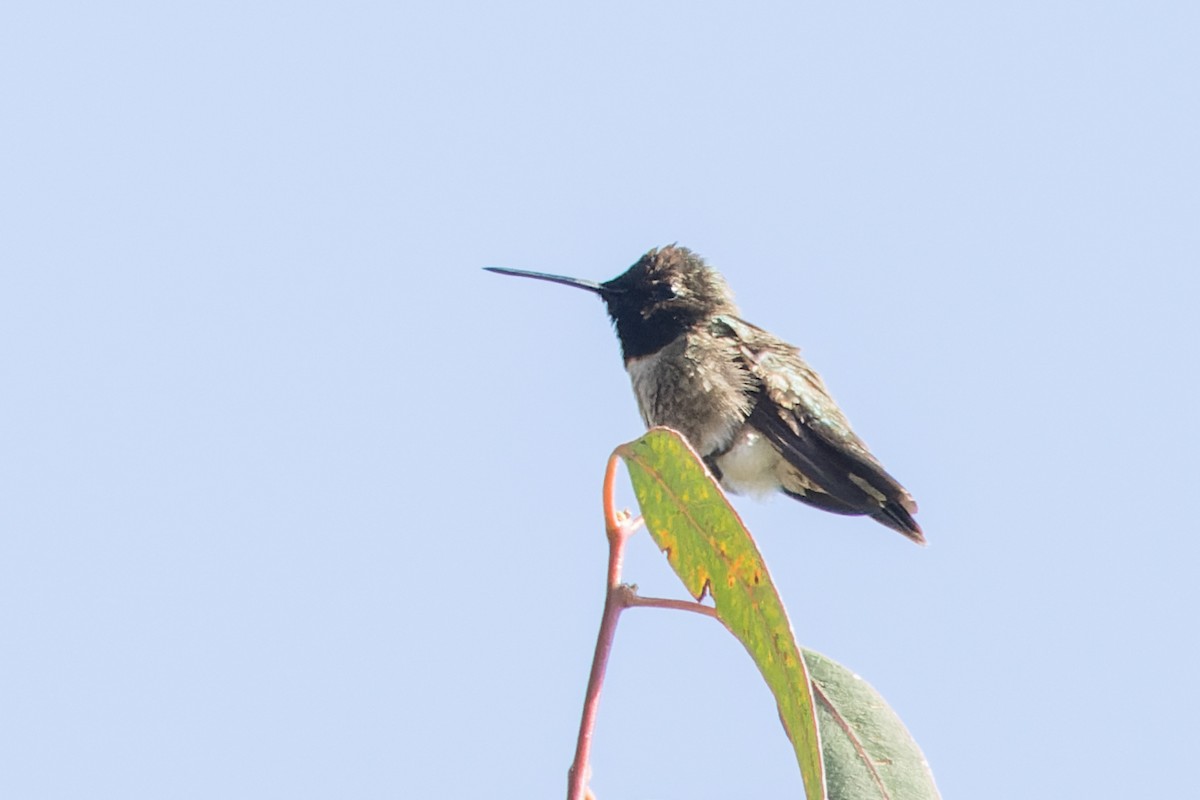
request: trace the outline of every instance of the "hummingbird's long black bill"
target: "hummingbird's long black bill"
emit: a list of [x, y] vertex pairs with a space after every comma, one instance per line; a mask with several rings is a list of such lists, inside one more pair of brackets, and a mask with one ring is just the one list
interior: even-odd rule
[[570, 277], [523, 270], [495, 267], [484, 267], [485, 270], [491, 271], [499, 274], [531, 278], [581, 288], [602, 295], [610, 291], [597, 282]]

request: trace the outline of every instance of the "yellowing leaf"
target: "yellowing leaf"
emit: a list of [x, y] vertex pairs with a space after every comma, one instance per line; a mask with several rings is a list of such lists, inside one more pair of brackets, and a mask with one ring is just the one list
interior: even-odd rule
[[814, 705], [807, 669], [790, 627], [790, 623], [761, 556], [742, 522], [686, 442], [676, 432], [658, 427], [636, 441], [619, 447], [617, 451], [625, 462], [648, 530], [691, 595], [700, 600], [707, 590], [714, 600], [717, 616], [748, 650], [774, 695], [783, 724], [794, 748], [808, 800], [825, 800], [825, 779]]

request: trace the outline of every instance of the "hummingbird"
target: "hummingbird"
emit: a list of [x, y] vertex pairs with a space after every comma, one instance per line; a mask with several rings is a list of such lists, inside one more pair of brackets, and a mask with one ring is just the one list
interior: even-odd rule
[[918, 507], [908, 491], [884, 469], [853, 430], [816, 372], [802, 358], [798, 348], [742, 319], [726, 280], [693, 251], [675, 244], [650, 250], [620, 276], [601, 283], [566, 276], [489, 266], [488, 271], [573, 286], [595, 293], [603, 300], [615, 329], [640, 412], [646, 427], [667, 426], [685, 437], [723, 487], [733, 494], [765, 495], [777, 491], [811, 506], [842, 515], [865, 515], [923, 545], [926, 539], [913, 516]]

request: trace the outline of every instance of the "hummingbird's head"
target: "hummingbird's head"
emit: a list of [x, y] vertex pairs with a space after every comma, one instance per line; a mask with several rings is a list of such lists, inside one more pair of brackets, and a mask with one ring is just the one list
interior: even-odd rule
[[694, 326], [721, 314], [738, 314], [731, 291], [722, 276], [698, 255], [685, 247], [672, 245], [650, 250], [623, 274], [600, 285], [600, 293], [616, 328], [626, 359], [654, 353]]
[[501, 274], [530, 278], [581, 288], [599, 295], [604, 301], [618, 334], [625, 359], [653, 354], [692, 328], [720, 314], [738, 315], [729, 286], [716, 270], [706, 265], [701, 257], [683, 246], [672, 245], [649, 251], [622, 275], [603, 283], [559, 275], [498, 267], [483, 268]]

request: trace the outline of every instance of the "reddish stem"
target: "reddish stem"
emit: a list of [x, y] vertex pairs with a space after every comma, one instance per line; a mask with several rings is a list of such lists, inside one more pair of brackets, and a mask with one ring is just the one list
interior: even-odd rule
[[619, 616], [628, 603], [628, 592], [622, 591], [620, 580], [625, 547], [628, 538], [640, 525], [640, 518], [632, 521], [626, 513], [617, 511], [615, 507], [615, 481], [618, 456], [614, 451], [607, 464], [603, 487], [603, 504], [606, 533], [609, 543], [609, 551], [606, 598], [587, 689], [574, 760], [569, 772], [568, 800], [584, 800], [587, 795], [590, 750], [599, 706], [600, 694]]
[[635, 588], [620, 583], [626, 541], [642, 524], [641, 517], [631, 518], [627, 512], [617, 512], [615, 505], [615, 479], [619, 457], [615, 451], [608, 460], [603, 485], [603, 508], [609, 552], [605, 603], [587, 688], [574, 760], [568, 774], [568, 800], [585, 800], [591, 796], [588, 790], [590, 750], [599, 706], [600, 695], [619, 617], [622, 611], [630, 607], [657, 607], [689, 611], [715, 617], [715, 610], [695, 602], [656, 598], [644, 598], [637, 596]]
[[718, 619], [716, 609], [691, 600], [681, 600], [664, 598], [642, 597], [631, 591], [625, 601], [625, 607], [642, 607], [663, 608], [690, 612]]

